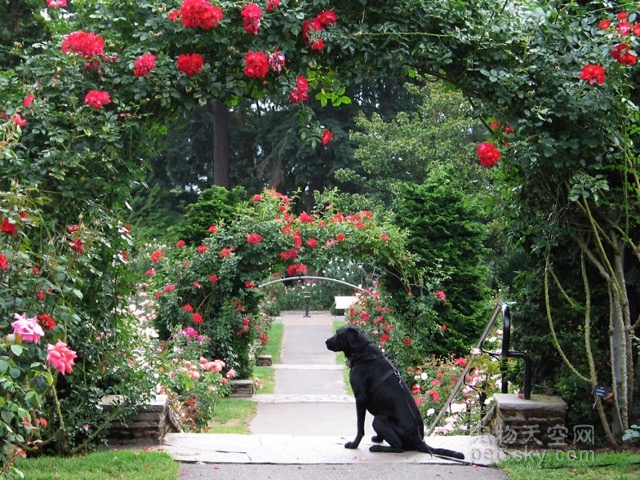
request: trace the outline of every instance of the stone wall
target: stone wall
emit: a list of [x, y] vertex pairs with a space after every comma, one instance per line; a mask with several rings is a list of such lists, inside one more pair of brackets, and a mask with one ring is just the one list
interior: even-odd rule
[[[158, 395], [151, 401], [145, 405], [138, 407], [138, 413], [131, 417], [127, 425], [117, 422], [114, 423], [109, 430], [108, 437], [111, 441], [122, 443], [147, 443], [160, 444], [165, 435], [170, 432], [177, 432], [182, 431], [174, 413], [168, 403], [168, 399], [166, 395]], [[102, 406], [105, 412], [109, 413], [122, 398], [118, 396], [107, 396], [102, 399]]]

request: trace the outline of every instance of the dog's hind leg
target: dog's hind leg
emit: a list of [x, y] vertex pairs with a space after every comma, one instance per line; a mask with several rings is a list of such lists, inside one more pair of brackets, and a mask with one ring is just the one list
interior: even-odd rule
[[404, 452], [401, 440], [390, 422], [386, 417], [376, 416], [373, 422], [373, 427], [376, 432], [376, 436], [372, 437], [372, 441], [379, 443], [385, 440], [390, 446], [376, 445], [372, 445], [368, 450], [372, 452], [383, 452], [400, 453]]

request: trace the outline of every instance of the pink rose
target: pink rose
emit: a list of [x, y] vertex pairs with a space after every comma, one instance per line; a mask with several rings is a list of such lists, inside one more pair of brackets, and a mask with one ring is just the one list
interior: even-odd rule
[[44, 332], [40, 325], [39, 325], [36, 317], [26, 318], [26, 314], [20, 315], [15, 312], [14, 317], [16, 320], [11, 325], [14, 330], [14, 334], [18, 334], [23, 341], [29, 343], [38, 343], [41, 337], [44, 336]]
[[74, 360], [77, 356], [76, 352], [68, 348], [67, 344], [59, 340], [55, 346], [48, 343], [47, 350], [47, 360], [50, 364], [64, 375], [71, 372], [74, 364]]

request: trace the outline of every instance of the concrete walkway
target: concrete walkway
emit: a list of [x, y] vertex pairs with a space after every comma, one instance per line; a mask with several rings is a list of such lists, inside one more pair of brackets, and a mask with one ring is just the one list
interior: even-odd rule
[[362, 479], [411, 478], [433, 478], [466, 479], [469, 475], [485, 479], [506, 479], [505, 475], [497, 469], [479, 467], [500, 459], [493, 437], [432, 437], [426, 442], [431, 446], [461, 451], [477, 466], [470, 466], [416, 452], [397, 454], [369, 453], [372, 417], [367, 417], [365, 437], [357, 450], [344, 449], [344, 444], [356, 435], [355, 401], [344, 389], [344, 368], [336, 364], [336, 354], [326, 349], [324, 341], [333, 334], [333, 322], [339, 319], [326, 312], [313, 312], [306, 319], [301, 312], [284, 312], [278, 320], [284, 322], [284, 333], [280, 364], [272, 366], [276, 369], [276, 386], [274, 395], [255, 394], [252, 398], [258, 403], [256, 416], [250, 426], [252, 435], [182, 434], [167, 434], [163, 448], [183, 464], [181, 478], [249, 478], [253, 480], [287, 478], [323, 479], [338, 478]]

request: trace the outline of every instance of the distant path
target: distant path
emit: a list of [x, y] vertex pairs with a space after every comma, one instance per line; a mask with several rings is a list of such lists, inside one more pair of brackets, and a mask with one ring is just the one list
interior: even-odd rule
[[336, 364], [336, 353], [328, 350], [325, 345], [325, 340], [333, 334], [333, 323], [343, 319], [322, 311], [312, 311], [306, 319], [301, 311], [289, 311], [283, 312], [277, 320], [283, 323], [284, 331], [281, 352], [281, 363], [272, 365], [276, 372], [276, 383], [273, 395], [263, 395], [258, 392], [252, 398], [258, 402], [257, 414], [249, 427], [253, 434], [337, 435], [352, 435], [355, 431], [355, 402], [352, 396], [347, 395], [344, 380], [344, 366]]

